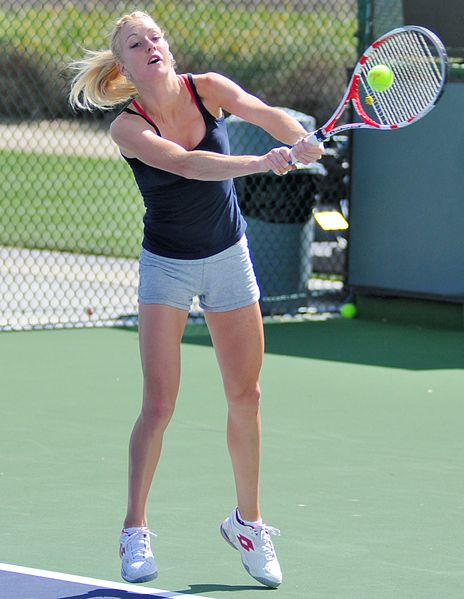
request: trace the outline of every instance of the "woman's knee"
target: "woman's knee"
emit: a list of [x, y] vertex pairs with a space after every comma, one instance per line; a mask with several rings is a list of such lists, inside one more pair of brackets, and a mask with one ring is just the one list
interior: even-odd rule
[[145, 425], [152, 429], [159, 429], [164, 430], [170, 422], [175, 409], [176, 397], [172, 393], [162, 392], [158, 389], [145, 388], [141, 415]]
[[228, 402], [229, 410], [235, 410], [258, 411], [261, 397], [261, 391], [259, 383], [258, 383], [244, 387], [231, 389], [226, 389], [226, 394]]

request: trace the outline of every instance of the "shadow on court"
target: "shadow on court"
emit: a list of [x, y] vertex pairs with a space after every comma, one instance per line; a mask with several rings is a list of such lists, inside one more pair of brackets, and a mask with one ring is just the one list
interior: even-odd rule
[[[95, 589], [87, 592], [70, 595], [63, 596], [58, 599], [101, 599], [105, 598], [112, 599], [140, 599], [141, 595], [127, 591], [116, 590], [108, 589]], [[153, 599], [157, 599], [157, 596], [153, 594]]]
[[[464, 336], [462, 331], [456, 330], [418, 327], [414, 325], [406, 325], [371, 321], [334, 319], [325, 321], [312, 321], [265, 324], [266, 353], [305, 358], [412, 370], [459, 369], [464, 367]], [[199, 324], [194, 324], [187, 328], [183, 343], [210, 346], [211, 342], [206, 327]]]
[[[263, 586], [242, 585], [207, 584], [192, 584], [186, 589], [172, 591], [172, 598], [175, 599], [176, 593], [193, 595], [208, 592], [225, 592], [248, 591], [268, 591], [273, 590]], [[102, 598], [109, 599], [140, 599], [141, 595], [138, 593], [128, 591], [108, 589], [95, 589], [82, 593], [63, 596], [58, 599], [98, 599]], [[161, 595], [153, 595], [154, 599], [158, 598], [168, 599], [171, 595], [170, 593], [164, 593]]]
[[184, 594], [197, 594], [211, 592], [225, 592], [248, 591], [270, 591], [275, 590], [264, 586], [246, 585], [235, 585], [213, 584], [194, 584], [189, 586], [189, 588], [176, 591], [176, 592]]
[[196, 596], [206, 599], [203, 593], [271, 590], [261, 585], [254, 584], [239, 584], [235, 585], [214, 583], [201, 583], [193, 584], [187, 583], [185, 588], [177, 590], [164, 590], [148, 588], [143, 586], [121, 584], [76, 577], [67, 578], [66, 574], [49, 573], [44, 572], [39, 576], [34, 574], [33, 568], [27, 573], [14, 570], [15, 566], [0, 563], [0, 597], [7, 599], [137, 599], [149, 596], [155, 599], [171, 599], [185, 597], [189, 595]]

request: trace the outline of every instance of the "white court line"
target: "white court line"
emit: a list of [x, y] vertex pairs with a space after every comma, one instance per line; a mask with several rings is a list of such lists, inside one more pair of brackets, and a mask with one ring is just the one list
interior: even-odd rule
[[90, 578], [67, 574], [26, 567], [8, 564], [0, 563], [0, 575], [2, 571], [39, 577], [91, 586], [95, 586], [115, 590], [121, 590], [141, 595], [161, 597], [167, 599], [173, 598], [196, 599], [214, 599], [199, 595], [185, 594], [172, 591], [142, 587], [138, 587], [134, 585], [108, 581]]

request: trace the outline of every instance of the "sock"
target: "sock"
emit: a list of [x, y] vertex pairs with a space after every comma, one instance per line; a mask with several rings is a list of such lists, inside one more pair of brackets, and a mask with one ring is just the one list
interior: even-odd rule
[[238, 507], [236, 510], [236, 515], [237, 519], [240, 524], [249, 526], [254, 527], [262, 526], [263, 522], [262, 518], [256, 521], [249, 521], [245, 520], [241, 517]]
[[121, 534], [127, 534], [129, 535], [135, 532], [136, 532], [142, 528], [147, 528], [145, 527], [130, 527], [128, 528], [123, 528], [121, 532]]

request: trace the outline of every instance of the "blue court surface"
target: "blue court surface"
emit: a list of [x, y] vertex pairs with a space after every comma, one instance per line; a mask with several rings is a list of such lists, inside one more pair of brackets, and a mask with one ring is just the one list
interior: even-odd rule
[[[185, 594], [163, 590], [88, 578], [0, 563], [0, 599], [138, 599], [144, 596], [161, 599], [193, 597]], [[199, 595], [195, 594], [195, 599], [207, 599]]]

